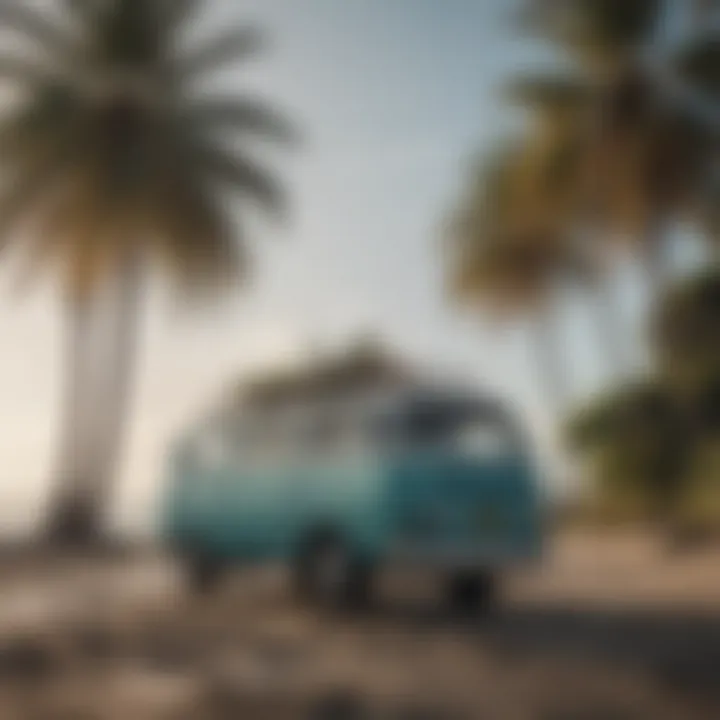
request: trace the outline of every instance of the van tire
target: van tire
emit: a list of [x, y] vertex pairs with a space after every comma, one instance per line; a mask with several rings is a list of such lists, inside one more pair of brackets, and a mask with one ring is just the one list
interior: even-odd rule
[[202, 595], [207, 595], [217, 590], [223, 575], [223, 566], [218, 562], [205, 556], [199, 555], [185, 559], [185, 571], [187, 587], [192, 594], [197, 596]]
[[369, 604], [373, 570], [366, 564], [360, 563], [354, 558], [347, 545], [338, 535], [323, 532], [306, 542], [293, 567], [295, 592], [300, 599], [328, 609], [361, 609]]
[[447, 581], [446, 595], [448, 603], [453, 614], [468, 616], [488, 615], [497, 607], [497, 589], [498, 583], [496, 575], [490, 571], [461, 572], [451, 576]]

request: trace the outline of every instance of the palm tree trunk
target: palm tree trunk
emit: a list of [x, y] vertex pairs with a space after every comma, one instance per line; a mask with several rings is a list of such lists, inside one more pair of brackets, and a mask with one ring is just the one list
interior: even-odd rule
[[127, 258], [119, 277], [111, 308], [114, 324], [110, 341], [110, 359], [106, 386], [107, 392], [103, 405], [104, 411], [98, 439], [94, 475], [93, 496], [98, 507], [105, 508], [111, 493], [125, 441], [126, 427], [132, 399], [132, 386], [138, 348], [138, 325], [142, 292], [142, 267], [139, 255], [135, 254]]
[[652, 222], [648, 228], [644, 239], [646, 256], [644, 262], [646, 273], [647, 289], [651, 308], [663, 294], [672, 277], [669, 265], [665, 233], [663, 228], [656, 222]]
[[567, 375], [564, 365], [564, 347], [558, 331], [558, 319], [551, 303], [547, 303], [541, 310], [535, 322], [533, 322], [535, 353], [538, 366], [540, 383], [547, 401], [554, 416], [559, 416], [565, 409], [568, 399], [568, 390]]
[[[615, 86], [615, 81], [611, 78], [607, 78], [597, 86], [595, 100], [590, 104], [587, 122], [588, 144], [590, 151], [590, 164], [584, 184], [585, 202], [585, 211], [589, 225], [590, 241], [597, 249], [597, 255], [608, 256], [609, 240], [607, 227], [605, 187], [607, 180], [607, 171], [603, 149], [606, 130], [606, 115]], [[594, 331], [601, 345], [601, 355], [608, 359], [611, 373], [623, 376], [629, 371], [628, 360], [615, 297], [604, 271], [596, 289], [594, 321]]]
[[95, 516], [89, 505], [87, 489], [89, 484], [92, 445], [89, 441], [90, 429], [89, 397], [85, 391], [89, 368], [91, 309], [87, 300], [75, 297], [68, 304], [66, 315], [68, 322], [65, 359], [66, 378], [65, 383], [63, 415], [61, 421], [58, 466], [56, 470], [56, 488], [50, 507], [47, 523], [48, 536], [52, 542], [73, 543], [81, 537], [88, 537], [96, 533], [91, 520]]
[[[89, 340], [94, 340], [89, 331], [91, 309], [88, 302], [78, 302], [71, 309], [71, 327], [67, 365], [69, 371], [64, 422], [61, 439], [61, 460], [58, 475], [58, 489], [55, 501], [51, 507], [48, 528], [50, 541], [63, 545], [86, 546], [98, 541], [102, 533], [103, 512], [110, 492], [123, 442], [123, 425], [128, 407], [136, 347], [136, 331], [141, 285], [141, 265], [137, 256], [127, 258], [118, 277], [110, 306], [110, 317], [100, 319], [108, 323], [109, 341], [102, 368], [90, 368], [89, 363], [98, 363], [98, 354], [92, 355]], [[102, 369], [101, 388], [93, 387], [91, 369]]]
[[602, 277], [600, 280], [593, 297], [594, 330], [599, 349], [598, 357], [605, 358], [607, 368], [613, 376], [622, 379], [630, 372], [632, 365], [632, 360], [622, 322], [622, 312], [616, 295], [607, 278]]

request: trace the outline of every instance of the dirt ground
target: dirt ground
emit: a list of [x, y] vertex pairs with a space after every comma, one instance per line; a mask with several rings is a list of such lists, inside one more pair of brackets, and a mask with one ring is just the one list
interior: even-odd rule
[[428, 578], [385, 577], [373, 607], [362, 615], [339, 616], [297, 606], [286, 591], [282, 570], [236, 574], [214, 595], [196, 599], [184, 592], [175, 566], [163, 557], [148, 554], [113, 560], [0, 560], [0, 720], [260, 720], [267, 719], [494, 720], [714, 720], [720, 717], [720, 548], [670, 555], [648, 538], [626, 537], [602, 538], [576, 535], [558, 540], [543, 567], [508, 576], [499, 610], [489, 618], [462, 620], [447, 614]]

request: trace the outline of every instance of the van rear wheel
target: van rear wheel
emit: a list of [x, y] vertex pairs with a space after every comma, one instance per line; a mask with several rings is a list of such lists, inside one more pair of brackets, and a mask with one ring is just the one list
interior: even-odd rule
[[340, 538], [330, 534], [317, 537], [308, 543], [296, 562], [294, 584], [299, 596], [303, 599], [325, 607], [340, 609], [364, 607], [369, 601], [372, 576], [371, 568], [355, 559], [347, 546]]
[[497, 599], [497, 578], [495, 574], [489, 571], [475, 571], [455, 574], [448, 579], [446, 591], [448, 603], [453, 612], [465, 615], [484, 615], [489, 613], [495, 608]]

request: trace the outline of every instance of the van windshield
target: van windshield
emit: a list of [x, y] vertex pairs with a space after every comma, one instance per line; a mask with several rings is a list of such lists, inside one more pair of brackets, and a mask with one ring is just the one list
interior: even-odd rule
[[412, 402], [403, 414], [399, 429], [402, 445], [414, 447], [450, 447], [485, 457], [496, 457], [510, 454], [519, 450], [519, 434], [514, 427], [509, 414], [496, 405], [470, 400], [440, 399], [423, 399]]

